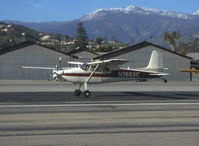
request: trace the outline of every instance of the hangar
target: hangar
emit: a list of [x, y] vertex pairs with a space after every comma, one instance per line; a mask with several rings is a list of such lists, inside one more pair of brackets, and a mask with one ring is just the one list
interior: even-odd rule
[[70, 50], [67, 52], [68, 55], [78, 57], [78, 60], [81, 61], [90, 61], [94, 58], [98, 56], [99, 54], [96, 53], [92, 51], [85, 48], [79, 48], [78, 46], [78, 48]]
[[171, 80], [191, 80], [191, 75], [188, 73], [184, 73], [177, 70], [183, 68], [190, 69], [190, 63], [192, 58], [174, 52], [162, 47], [145, 41], [138, 44], [117, 50], [99, 56], [94, 52], [84, 49], [76, 49], [66, 52], [57, 51], [51, 48], [36, 43], [34, 42], [28, 41], [0, 50], [0, 80], [6, 79], [23, 80], [44, 80], [48, 79], [52, 71], [47, 70], [43, 70], [19, 69], [16, 67], [24, 65], [25, 66], [33, 66], [54, 67], [58, 62], [60, 56], [62, 59], [62, 66], [66, 67], [69, 66], [68, 61], [74, 61], [78, 59], [80, 61], [90, 61], [92, 58], [97, 59], [109, 59], [111, 58], [126, 59], [130, 61], [129, 63], [124, 65], [123, 67], [138, 68], [142, 68], [148, 65], [151, 53], [154, 50], [158, 50], [163, 53], [164, 67], [169, 69], [170, 75], [165, 78]]
[[140, 68], [142, 68], [147, 66], [152, 52], [153, 50], [157, 50], [161, 52], [162, 52], [163, 56], [164, 67], [169, 69], [168, 71], [170, 74], [171, 75], [164, 77], [168, 80], [190, 80], [190, 74], [188, 73], [184, 73], [177, 70], [181, 68], [185, 68], [189, 69], [190, 67], [190, 63], [192, 58], [190, 57], [185, 56], [169, 50], [160, 46], [159, 46], [145, 41], [138, 44], [124, 48], [110, 52], [111, 53], [104, 54], [97, 57], [94, 59], [109, 59], [114, 58], [121, 59], [125, 59], [129, 60], [129, 63], [126, 64], [121, 67]]
[[17, 80], [44, 80], [48, 79], [52, 71], [48, 70], [42, 70], [24, 69], [20, 69], [16, 67], [23, 66], [34, 66], [51, 67], [55, 67], [57, 63], [58, 65], [59, 57], [63, 58], [62, 59], [62, 66], [66, 67], [70, 65], [67, 64], [68, 61], [74, 61], [74, 59], [78, 57], [76, 57], [71, 54], [69, 55], [66, 53], [59, 51], [57, 51], [53, 49], [36, 43], [31, 41], [27, 41], [22, 43], [0, 50], [0, 79]]

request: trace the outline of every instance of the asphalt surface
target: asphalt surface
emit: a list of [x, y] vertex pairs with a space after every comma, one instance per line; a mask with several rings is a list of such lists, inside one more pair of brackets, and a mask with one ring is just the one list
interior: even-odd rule
[[90, 98], [86, 98], [82, 96], [77, 97], [73, 95], [73, 88], [70, 84], [58, 83], [18, 81], [0, 81], [0, 146], [161, 146], [167, 146], [171, 145], [180, 146], [198, 146], [199, 142], [199, 97], [198, 82], [186, 82], [182, 83], [176, 82], [165, 84], [159, 82], [141, 83], [133, 83], [107, 84], [89, 87], [93, 91]]
[[75, 96], [73, 92], [0, 92], [0, 104], [21, 103], [49, 103], [53, 104], [54, 103], [61, 103], [75, 101], [127, 101], [138, 101], [142, 102], [146, 101], [163, 100], [164, 100], [165, 103], [167, 100], [199, 100], [199, 91], [194, 91], [190, 92], [184, 91], [179, 92], [177, 91], [163, 91], [157, 92], [159, 91], [153, 92], [117, 92], [113, 91], [109, 92], [108, 91], [104, 92], [92, 92], [91, 96], [88, 98], [83, 96], [83, 95], [79, 96]]
[[186, 145], [198, 146], [199, 140], [199, 102], [193, 101], [163, 102], [147, 102], [143, 103], [137, 102], [118, 102], [111, 103], [113, 102], [98, 103], [88, 102], [79, 103], [77, 102], [61, 104], [16, 104], [0, 105], [0, 145], [3, 146], [56, 146], [64, 145], [71, 146], [128, 146], [136, 145], [159, 146], [159, 145], [166, 146], [170, 145], [181, 146], [188, 146]]
[[[117, 92], [146, 92], [144, 91], [150, 92], [169, 91], [176, 91], [180, 92], [187, 91], [187, 92], [192, 91], [199, 91], [199, 82], [173, 82], [169, 81], [168, 83], [165, 83], [161, 81], [147, 82], [134, 82], [130, 81], [132, 82], [119, 82], [115, 83], [97, 84], [93, 84], [88, 86], [88, 89], [93, 92], [103, 92], [107, 91], [108, 92], [112, 92], [116, 91]], [[78, 89], [78, 85], [74, 85], [70, 83], [66, 82], [46, 81], [25, 81], [27, 80], [21, 81], [12, 81], [6, 80], [4, 81], [0, 80], [0, 92], [73, 92], [77, 87]], [[83, 88], [82, 86], [82, 90], [84, 90]]]

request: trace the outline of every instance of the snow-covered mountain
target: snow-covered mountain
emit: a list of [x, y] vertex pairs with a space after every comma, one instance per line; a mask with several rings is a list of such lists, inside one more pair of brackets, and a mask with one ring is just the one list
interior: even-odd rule
[[[183, 38], [187, 39], [191, 38], [195, 34], [199, 34], [199, 15], [188, 14], [150, 8], [139, 7], [135, 6], [130, 6], [122, 8], [113, 8], [99, 9], [84, 16], [78, 19], [68, 22], [56, 22], [34, 23], [27, 23], [21, 22], [17, 24], [25, 25], [30, 28], [35, 29], [39, 31], [66, 34], [72, 37], [75, 36], [77, 24], [80, 22], [83, 22], [89, 37], [89, 39], [94, 39], [97, 37], [102, 37], [108, 39], [115, 39], [119, 41], [126, 42], [128, 43], [134, 41], [141, 41], [145, 40], [159, 42], [161, 43], [163, 35], [165, 31], [178, 31]], [[18, 22], [13, 22], [16, 24]]]
[[191, 19], [192, 15], [191, 14], [179, 13], [172, 11], [161, 10], [150, 8], [141, 7], [133, 6], [127, 6], [129, 7], [119, 8], [113, 8], [97, 9], [96, 11], [92, 12], [91, 13], [87, 15], [80, 19], [84, 21], [89, 20], [91, 20], [96, 18], [103, 17], [105, 14], [110, 12], [115, 13], [134, 14], [147, 15], [153, 15], [166, 16], [175, 18], [190, 19]]
[[199, 15], [199, 10], [197, 10], [197, 11], [192, 14], [194, 15]]

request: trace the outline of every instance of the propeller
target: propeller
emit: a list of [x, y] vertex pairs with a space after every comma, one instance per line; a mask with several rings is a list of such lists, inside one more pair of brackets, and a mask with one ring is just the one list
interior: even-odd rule
[[58, 65], [57, 63], [55, 67], [53, 70], [51, 75], [49, 76], [52, 77], [48, 80], [56, 80], [57, 81], [62, 79], [62, 76], [64, 72], [62, 68], [62, 59], [63, 58], [59, 57]]

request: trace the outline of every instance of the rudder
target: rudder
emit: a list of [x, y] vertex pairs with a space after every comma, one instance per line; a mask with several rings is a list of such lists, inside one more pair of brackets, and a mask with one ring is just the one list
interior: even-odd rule
[[145, 69], [150, 70], [156, 70], [156, 71], [164, 69], [163, 68], [163, 57], [162, 53], [156, 50], [153, 50], [151, 55], [149, 63]]

